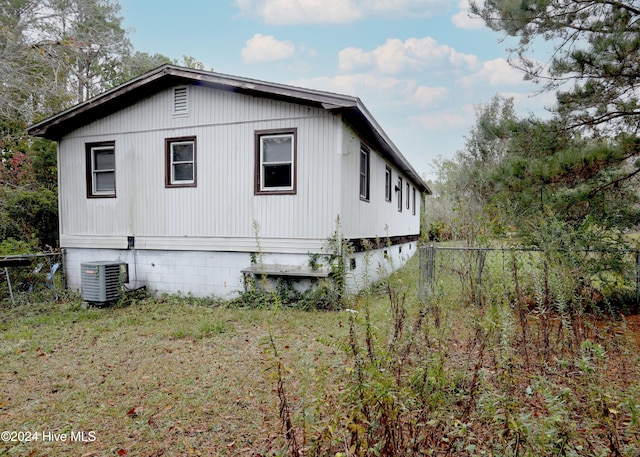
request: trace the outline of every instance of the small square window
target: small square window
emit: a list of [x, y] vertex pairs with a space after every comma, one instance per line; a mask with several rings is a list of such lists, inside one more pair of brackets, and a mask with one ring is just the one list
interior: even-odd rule
[[286, 130], [277, 130], [256, 132], [256, 171], [255, 194], [296, 194], [296, 129], [288, 129]]
[[197, 164], [196, 137], [183, 137], [181, 138], [171, 138], [165, 140], [165, 150], [166, 174], [165, 183], [166, 187], [195, 187], [197, 184]]
[[116, 181], [115, 142], [104, 142], [102, 143], [86, 144], [86, 165], [87, 187], [87, 197], [91, 198], [108, 197], [116, 197]]

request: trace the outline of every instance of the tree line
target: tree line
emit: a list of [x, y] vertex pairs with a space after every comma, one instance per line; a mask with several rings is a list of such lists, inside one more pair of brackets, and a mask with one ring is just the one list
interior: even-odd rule
[[[637, 239], [629, 235], [640, 226], [640, 90], [640, 1], [562, 0], [485, 0], [472, 3], [472, 12], [484, 19], [488, 26], [506, 37], [516, 37], [517, 43], [509, 52], [510, 64], [522, 70], [524, 77], [538, 82], [542, 92], [555, 92], [556, 102], [549, 119], [517, 115], [512, 99], [496, 96], [488, 104], [477, 107], [475, 123], [466, 137], [465, 146], [451, 159], [437, 161], [438, 176], [432, 184], [434, 197], [429, 200], [426, 214], [429, 237], [433, 241], [459, 240], [472, 247], [498, 240], [543, 251], [547, 263], [555, 263], [571, 271], [577, 284], [588, 282], [593, 289], [635, 272], [631, 257], [623, 254], [626, 249], [638, 249]], [[538, 60], [533, 50], [543, 42], [554, 50], [548, 60]]]
[[[428, 228], [433, 239], [462, 238], [471, 243], [495, 234], [514, 233], [526, 243], [537, 246], [607, 247], [627, 243], [626, 233], [640, 223], [638, 199], [640, 104], [637, 83], [640, 72], [640, 1], [561, 0], [485, 0], [472, 3], [472, 11], [496, 32], [518, 38], [517, 45], [509, 51], [511, 63], [522, 70], [525, 77], [539, 82], [543, 91], [553, 91], [558, 96], [552, 119], [517, 116], [512, 100], [497, 97], [477, 110], [477, 118], [466, 139], [465, 147], [452, 159], [440, 162], [437, 181], [432, 183], [436, 196], [429, 200]], [[164, 63], [175, 63], [203, 69], [202, 63], [185, 55], [180, 62], [160, 54], [151, 55], [132, 49], [117, 0], [4, 0], [0, 7], [0, 244], [34, 250], [57, 246], [57, 179], [55, 143], [27, 137], [25, 127], [126, 81]], [[532, 51], [544, 39], [553, 45], [552, 58], [538, 61]]]
[[179, 61], [160, 54], [150, 54], [134, 50], [129, 39], [129, 32], [123, 28], [119, 2], [115, 0], [1, 0], [0, 5], [0, 254], [17, 253], [56, 248], [58, 241], [57, 177], [56, 145], [52, 141], [27, 137], [25, 130], [27, 126], [94, 96], [165, 63], [174, 63], [196, 68], [205, 68], [202, 63], [186, 55]]

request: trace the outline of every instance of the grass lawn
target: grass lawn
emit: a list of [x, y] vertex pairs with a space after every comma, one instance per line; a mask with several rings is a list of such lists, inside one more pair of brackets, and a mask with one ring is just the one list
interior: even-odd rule
[[266, 456], [289, 455], [280, 415], [276, 359], [284, 366], [282, 379], [302, 454], [331, 455], [393, 455], [389, 435], [379, 446], [373, 442], [375, 428], [386, 432], [394, 425], [400, 439], [412, 443], [415, 455], [638, 455], [640, 448], [640, 320], [634, 317], [618, 321], [586, 318], [578, 345], [558, 322], [530, 314], [527, 340], [519, 332], [518, 321], [508, 304], [474, 308], [460, 300], [437, 298], [424, 306], [415, 299], [416, 262], [414, 258], [389, 290], [354, 299], [348, 306], [358, 311], [312, 312], [295, 310], [236, 309], [187, 298], [140, 299], [124, 307], [83, 309], [76, 298], [54, 303], [0, 307], [0, 431], [27, 432], [0, 442], [0, 456]]
[[[41, 433], [38, 442], [0, 442], [0, 455], [33, 456], [178, 455], [259, 455], [280, 449], [283, 445], [273, 378], [269, 335], [271, 331], [286, 365], [308, 376], [318, 369], [339, 370], [342, 355], [339, 350], [315, 340], [343, 336], [345, 313], [224, 309], [188, 304], [188, 300], [171, 299], [138, 303], [124, 308], [82, 309], [75, 302], [3, 309], [0, 330], [0, 423], [3, 430]], [[42, 432], [70, 435], [66, 441], [42, 441]], [[84, 431], [87, 442], [71, 442], [70, 434]]]

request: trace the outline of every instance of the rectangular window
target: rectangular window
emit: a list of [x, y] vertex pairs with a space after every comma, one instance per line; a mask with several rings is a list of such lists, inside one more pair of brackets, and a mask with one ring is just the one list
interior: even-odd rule
[[398, 177], [398, 183], [396, 189], [398, 193], [398, 211], [402, 212], [403, 188], [403, 181], [402, 177]]
[[410, 194], [409, 189], [410, 191], [410, 185], [408, 181], [406, 184], [406, 208], [407, 210], [410, 209]]
[[359, 184], [359, 189], [360, 199], [365, 201], [369, 201], [370, 181], [369, 183], [370, 160], [370, 151], [363, 145], [361, 145], [360, 156]]
[[412, 205], [413, 211], [413, 215], [416, 215], [416, 191], [415, 187], [412, 187], [412, 201], [413, 207]]
[[390, 168], [391, 167], [385, 166], [385, 199], [387, 202], [391, 202], [392, 198], [392, 172]]
[[180, 138], [173, 138], [165, 139], [165, 166], [166, 170], [165, 183], [165, 187], [196, 187], [197, 183], [197, 160], [196, 137], [182, 137]]
[[116, 192], [115, 175], [116, 171], [115, 166], [115, 142], [104, 142], [100, 143], [86, 144], [86, 166], [87, 188], [87, 198], [94, 198], [105, 197], [107, 198], [116, 196]]
[[255, 194], [296, 194], [296, 145], [297, 129], [287, 129], [285, 130], [256, 131], [255, 188]]

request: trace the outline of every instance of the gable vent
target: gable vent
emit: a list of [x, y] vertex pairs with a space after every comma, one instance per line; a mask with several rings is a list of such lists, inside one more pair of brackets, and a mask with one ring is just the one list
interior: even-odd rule
[[178, 87], [174, 89], [174, 95], [173, 112], [174, 116], [181, 116], [188, 115], [188, 94], [187, 87]]

